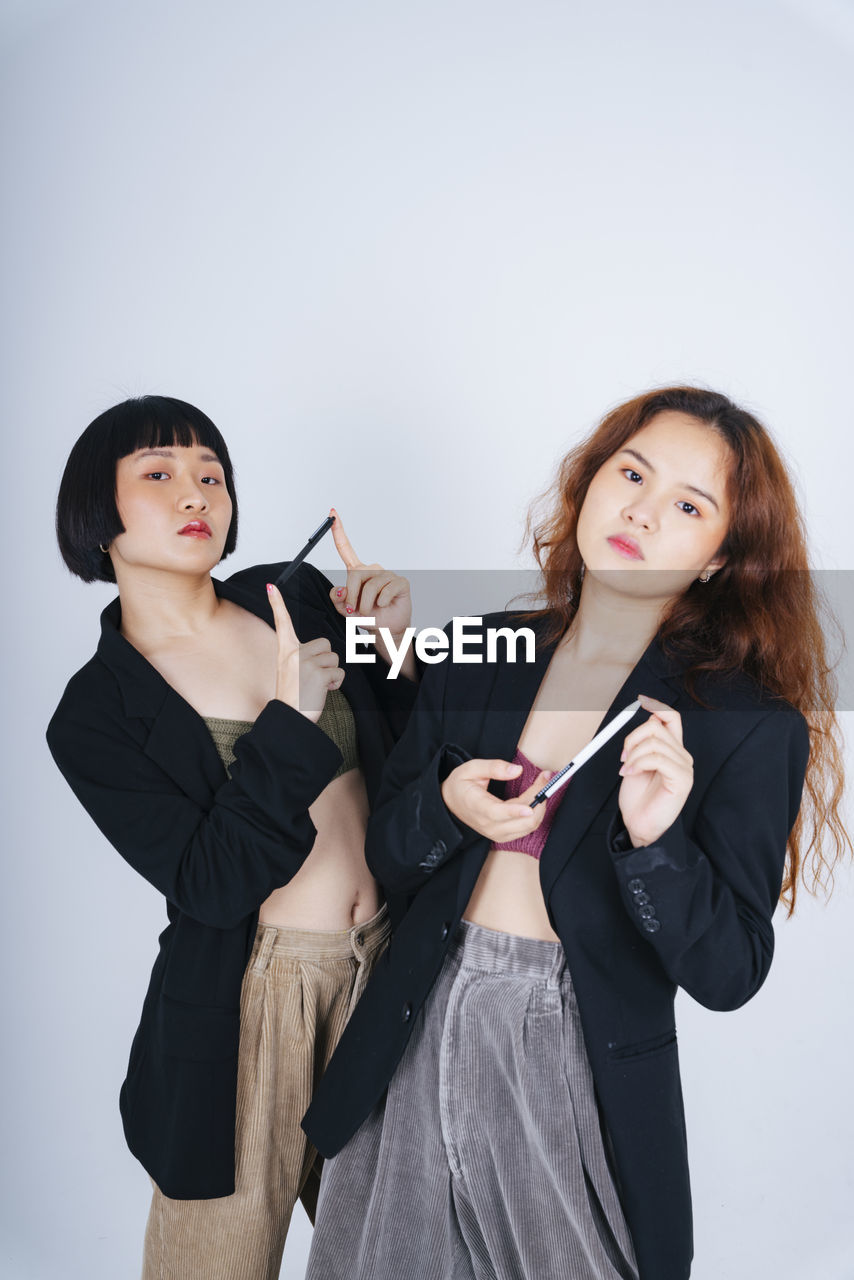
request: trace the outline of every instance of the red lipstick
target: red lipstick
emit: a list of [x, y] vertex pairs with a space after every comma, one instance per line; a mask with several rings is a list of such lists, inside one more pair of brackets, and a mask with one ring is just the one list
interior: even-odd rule
[[638, 543], [634, 539], [624, 535], [614, 535], [607, 539], [610, 545], [620, 554], [626, 558], [639, 559], [644, 559]]
[[213, 535], [208, 525], [203, 520], [193, 520], [178, 531], [179, 535], [203, 538], [209, 538]]

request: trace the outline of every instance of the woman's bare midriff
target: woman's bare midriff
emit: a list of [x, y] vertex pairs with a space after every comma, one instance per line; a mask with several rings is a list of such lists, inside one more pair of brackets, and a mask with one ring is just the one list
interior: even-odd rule
[[308, 812], [318, 833], [312, 849], [299, 871], [288, 883], [272, 893], [260, 907], [260, 922], [276, 926], [318, 931], [340, 931], [365, 922], [377, 913], [383, 901], [381, 893], [365, 862], [364, 846], [369, 807], [362, 771], [358, 767], [341, 775], [326, 786]]
[[464, 914], [466, 920], [490, 929], [548, 941], [559, 941], [558, 935], [551, 928], [539, 878], [539, 860], [525, 853], [492, 847], [489, 851]]

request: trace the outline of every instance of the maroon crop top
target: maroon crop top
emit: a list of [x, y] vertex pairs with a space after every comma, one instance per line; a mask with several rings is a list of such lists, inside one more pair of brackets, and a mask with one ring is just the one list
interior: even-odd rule
[[[569, 784], [567, 781], [554, 794], [545, 800], [546, 811], [539, 826], [528, 834], [503, 843], [496, 843], [491, 847], [522, 852], [539, 859], [548, 836], [557, 810]], [[541, 770], [535, 765], [517, 748], [512, 763], [522, 764], [522, 771], [519, 777], [505, 781], [504, 799], [511, 799], [518, 796], [531, 786]]]

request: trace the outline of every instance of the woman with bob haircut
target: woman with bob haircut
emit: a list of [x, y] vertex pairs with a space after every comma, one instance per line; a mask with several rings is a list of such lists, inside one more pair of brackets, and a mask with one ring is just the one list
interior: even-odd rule
[[[651, 391], [615, 408], [561, 463], [546, 514], [528, 519], [542, 579], [541, 609], [485, 617], [483, 624], [534, 627], [536, 661], [460, 667], [449, 660], [428, 668], [405, 734], [392, 753], [368, 829], [367, 862], [388, 892], [409, 894], [410, 902], [302, 1122], [326, 1158], [306, 1280], [686, 1280], [692, 1259], [692, 1215], [674, 1010], [677, 986], [711, 1010], [737, 1009], [755, 994], [767, 976], [773, 949], [772, 916], [781, 894], [790, 914], [813, 847], [807, 883], [816, 888], [850, 840], [837, 815], [842, 779], [833, 694], [800, 513], [785, 464], [761, 423], [721, 394], [682, 386]], [[543, 804], [530, 803], [543, 784], [635, 698], [642, 709]], [[804, 853], [802, 790], [811, 800], [812, 840]], [[816, 844], [823, 825], [837, 844], [829, 857]]]
[[274, 584], [284, 564], [258, 565], [219, 582], [210, 571], [236, 547], [237, 503], [229, 451], [216, 426], [194, 406], [167, 396], [145, 396], [114, 406], [90, 423], [70, 453], [57, 500], [57, 534], [65, 563], [82, 580], [117, 582], [118, 596], [102, 613], [98, 652], [71, 678], [47, 730], [49, 748], [70, 786], [108, 840], [166, 899], [167, 916], [120, 1098], [126, 1139], [154, 1182], [145, 1241], [143, 1280], [271, 1280], [278, 1275], [292, 1208], [299, 1194], [313, 1219], [320, 1165], [299, 1124], [312, 1090], [389, 934], [389, 911], [364, 860], [364, 834], [384, 761], [411, 708], [416, 687], [411, 679], [386, 680], [383, 664], [345, 668], [344, 617], [367, 610], [394, 635], [406, 627], [411, 613], [407, 580], [357, 559], [336, 516], [332, 534], [347, 568], [346, 586], [338, 589], [306, 562], [290, 578], [282, 596]]

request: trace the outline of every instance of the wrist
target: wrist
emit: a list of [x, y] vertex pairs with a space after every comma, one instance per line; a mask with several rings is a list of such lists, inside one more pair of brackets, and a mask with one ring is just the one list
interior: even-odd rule
[[298, 700], [294, 701], [289, 698], [277, 693], [274, 696], [274, 700], [282, 703], [316, 725], [322, 713], [323, 707], [310, 709], [302, 708], [299, 704]]
[[455, 821], [460, 822], [465, 821], [460, 816], [451, 802], [452, 796], [452, 790], [447, 780], [440, 783], [440, 795], [443, 803], [448, 813]]
[[630, 831], [618, 810], [613, 816], [609, 825], [608, 837], [611, 850], [615, 855], [626, 854], [648, 842], [644, 841]]

